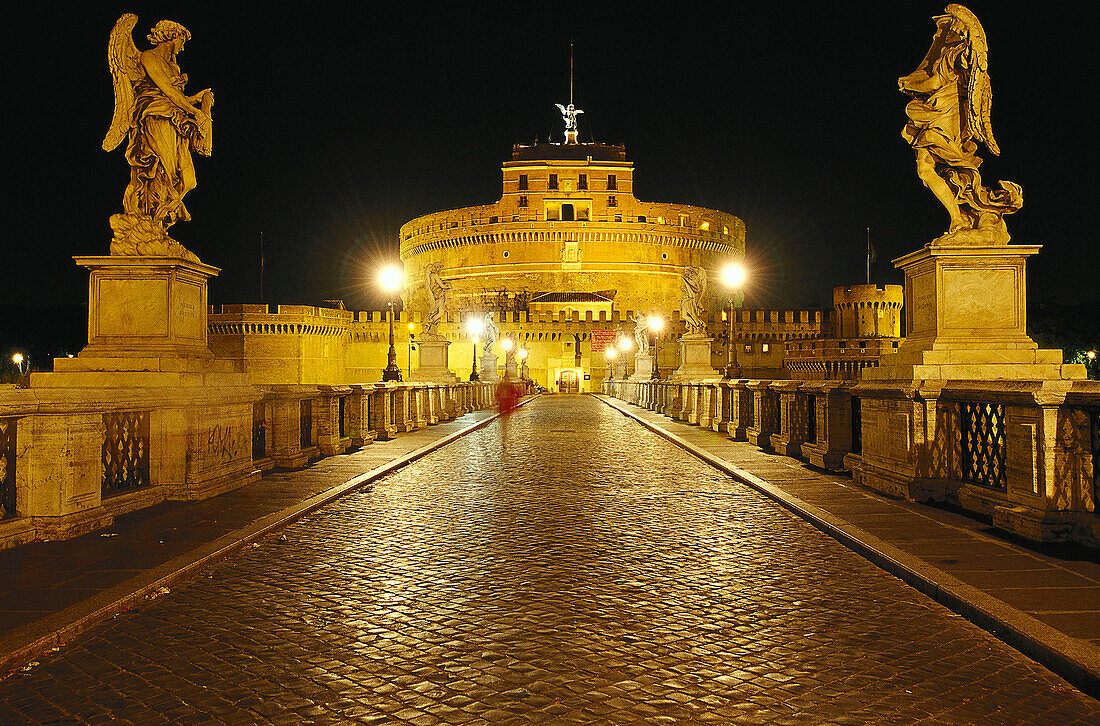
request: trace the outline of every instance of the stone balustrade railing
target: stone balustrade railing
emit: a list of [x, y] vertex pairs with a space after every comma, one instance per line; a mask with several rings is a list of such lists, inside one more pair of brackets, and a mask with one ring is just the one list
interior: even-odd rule
[[[1100, 481], [1095, 463], [1100, 454], [1100, 382], [1076, 381], [1052, 392], [1043, 386], [1003, 382], [941, 384], [915, 392], [927, 411], [919, 427], [867, 431], [862, 413], [863, 405], [886, 405], [871, 395], [864, 402], [859, 394], [875, 392], [853, 381], [710, 380], [700, 381], [643, 381], [615, 380], [604, 383], [604, 393], [690, 424], [702, 426], [827, 470], [852, 472], [854, 478], [887, 494], [923, 502], [949, 503], [962, 507], [1004, 531], [1036, 541], [1071, 541], [1100, 548], [1100, 517], [1097, 512]], [[923, 439], [918, 461], [919, 478], [885, 491], [870, 474], [887, 468], [872, 457], [864, 460], [863, 440], [894, 436]]]
[[[310, 462], [495, 405], [495, 389], [492, 383], [435, 384], [390, 382], [341, 385], [278, 385], [249, 387], [232, 401], [219, 400], [226, 424], [203, 428], [202, 441], [195, 441], [179, 403], [137, 390], [122, 396], [93, 390], [56, 392], [0, 385], [0, 549], [35, 540], [69, 537], [109, 525], [115, 516], [171, 499], [195, 499], [230, 490], [274, 468], [298, 468]], [[197, 446], [205, 456], [245, 462], [234, 480], [216, 483], [198, 493], [186, 483], [203, 478], [190, 471], [201, 459]]]

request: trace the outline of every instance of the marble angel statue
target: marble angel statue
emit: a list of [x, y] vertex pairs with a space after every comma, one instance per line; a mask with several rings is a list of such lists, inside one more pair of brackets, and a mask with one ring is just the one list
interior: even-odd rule
[[707, 285], [707, 274], [705, 268], [694, 266], [686, 266], [682, 275], [681, 290], [683, 294], [680, 303], [681, 318], [687, 327], [687, 334], [697, 336], [706, 334], [706, 323], [704, 319], [704, 301]]
[[486, 312], [484, 319], [484, 353], [490, 353], [499, 335], [499, 327], [495, 321], [493, 312]]
[[442, 263], [436, 262], [429, 265], [425, 271], [425, 283], [429, 300], [429, 307], [425, 321], [425, 334], [432, 336], [439, 336], [438, 327], [443, 318], [451, 285], [441, 277]]
[[901, 134], [915, 151], [918, 176], [947, 210], [951, 221], [948, 232], [936, 241], [942, 244], [1007, 244], [1009, 236], [1002, 216], [1019, 211], [1024, 201], [1021, 187], [1009, 181], [999, 181], [1000, 190], [984, 187], [978, 169], [982, 161], [976, 154], [980, 142], [994, 155], [1001, 153], [992, 133], [990, 115], [992, 95], [987, 62], [988, 49], [983, 28], [974, 14], [960, 4], [949, 4], [944, 15], [934, 17], [937, 29], [928, 53], [914, 72], [899, 79], [899, 89], [913, 99], [906, 106], [908, 121]]
[[642, 355], [649, 355], [650, 349], [648, 319], [644, 316], [640, 315], [636, 315], [630, 319], [634, 324], [634, 328], [633, 333], [637, 354]]
[[209, 88], [192, 95], [185, 94], [188, 76], [180, 71], [176, 57], [190, 38], [190, 32], [177, 22], [160, 20], [146, 36], [151, 48], [140, 52], [133, 42], [132, 31], [138, 20], [136, 15], [127, 13], [118, 19], [108, 39], [108, 64], [112, 75], [115, 101], [113, 118], [102, 144], [103, 150], [112, 151], [126, 139], [125, 157], [131, 168], [130, 180], [123, 197], [123, 213], [111, 216], [113, 234], [111, 254], [174, 256], [197, 260], [194, 255], [168, 236], [167, 229], [177, 221], [189, 221], [190, 215], [182, 200], [197, 185], [191, 152], [209, 156], [211, 152], [213, 95]]

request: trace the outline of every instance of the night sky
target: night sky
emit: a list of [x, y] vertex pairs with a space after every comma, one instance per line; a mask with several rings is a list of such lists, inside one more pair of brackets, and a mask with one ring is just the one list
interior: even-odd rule
[[[192, 93], [209, 86], [214, 90], [214, 155], [196, 160], [199, 186], [185, 199], [195, 221], [174, 225], [171, 234], [223, 273], [210, 286], [211, 303], [260, 302], [260, 235], [267, 255], [263, 302], [316, 304], [327, 298], [344, 298], [353, 309], [371, 306], [372, 268], [396, 255], [398, 227], [418, 214], [498, 200], [501, 164], [516, 143], [561, 139], [561, 121], [553, 103], [569, 101], [569, 40], [576, 44], [575, 104], [583, 110], [580, 140], [625, 144], [636, 169], [635, 195], [644, 200], [697, 204], [737, 214], [746, 221], [754, 282], [747, 304], [762, 307], [830, 306], [832, 286], [863, 283], [866, 227], [879, 253], [871, 274], [875, 282], [902, 282], [890, 262], [946, 231], [947, 214], [917, 179], [912, 152], [900, 138], [906, 100], [895, 81], [913, 70], [927, 50], [942, 3], [726, 3], [707, 11], [684, 4], [513, 3], [509, 5], [369, 3], [300, 3], [294, 12], [272, 12], [273, 4], [86, 2], [73, 9], [30, 10], [8, 16], [8, 117], [17, 128], [7, 133], [5, 259], [0, 271], [0, 304], [71, 304], [86, 301], [87, 273], [70, 256], [108, 253], [110, 215], [119, 211], [128, 173], [121, 147], [109, 154], [99, 148], [114, 106], [105, 53], [108, 32], [123, 11], [140, 15], [134, 41], [144, 50], [147, 28], [165, 17], [184, 23], [194, 36], [179, 59]], [[1096, 6], [973, 2], [989, 38], [994, 130], [1003, 156], [982, 151], [986, 184], [1003, 178], [1023, 185], [1025, 208], [1007, 220], [1014, 242], [1046, 245], [1030, 264], [1029, 295], [1033, 302], [1071, 303], [1100, 298], [1097, 292], [1096, 175]]]

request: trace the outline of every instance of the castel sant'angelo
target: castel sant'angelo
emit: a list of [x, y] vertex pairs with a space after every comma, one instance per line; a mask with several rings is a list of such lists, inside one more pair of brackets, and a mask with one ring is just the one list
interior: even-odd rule
[[[410, 220], [400, 228], [400, 257], [404, 272], [403, 303], [396, 327], [397, 362], [407, 378], [422, 380], [466, 379], [488, 351], [491, 377], [507, 373], [505, 346], [523, 354], [515, 373], [554, 391], [596, 391], [607, 375], [629, 375], [634, 367], [629, 351], [609, 365], [603, 350], [617, 341], [634, 340], [636, 320], [659, 316], [666, 324], [652, 339], [658, 372], [666, 376], [682, 364], [678, 339], [686, 330], [681, 316], [685, 269], [702, 269], [708, 280], [701, 312], [711, 344], [711, 366], [717, 376], [727, 359], [729, 292], [719, 283], [720, 268], [745, 257], [745, 223], [733, 214], [688, 204], [642, 201], [634, 197], [634, 169], [624, 146], [579, 141], [574, 107], [561, 107], [566, 130], [560, 141], [517, 146], [502, 166], [502, 196], [494, 203], [436, 212]], [[388, 328], [384, 312], [349, 312], [339, 303], [333, 307], [225, 305], [210, 316], [210, 344], [218, 356], [234, 359], [260, 383], [342, 384], [376, 379], [387, 364]], [[797, 367], [785, 368], [786, 351], [792, 341], [811, 341], [831, 332], [819, 310], [737, 310], [737, 357], [745, 376], [850, 377], [867, 361], [828, 365], [820, 359], [825, 346], [804, 342]], [[871, 336], [897, 341], [901, 286], [837, 288], [841, 306], [875, 322]], [[491, 313], [498, 330], [490, 352], [466, 323]], [[878, 357], [882, 345], [834, 351], [833, 356]]]

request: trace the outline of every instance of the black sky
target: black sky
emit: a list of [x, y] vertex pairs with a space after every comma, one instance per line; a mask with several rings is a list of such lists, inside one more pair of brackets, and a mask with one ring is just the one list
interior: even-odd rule
[[[164, 16], [184, 23], [194, 36], [179, 60], [193, 91], [212, 86], [216, 98], [214, 156], [197, 160], [199, 187], [186, 198], [195, 221], [173, 226], [172, 235], [223, 272], [210, 286], [211, 303], [259, 301], [259, 234], [266, 248], [265, 302], [310, 303], [341, 296], [353, 307], [368, 306], [369, 268], [395, 251], [399, 224], [422, 213], [497, 200], [500, 193], [500, 165], [515, 144], [561, 132], [554, 103], [569, 99], [569, 39], [576, 44], [575, 104], [584, 109], [581, 139], [624, 144], [636, 168], [635, 195], [642, 199], [697, 204], [730, 212], [745, 219], [756, 280], [748, 304], [772, 307], [829, 306], [832, 286], [863, 282], [866, 227], [879, 251], [874, 281], [901, 282], [889, 260], [916, 249], [946, 229], [946, 214], [916, 177], [912, 153], [900, 138], [906, 100], [896, 89], [896, 78], [913, 70], [927, 49], [942, 2], [728, 3], [723, 5], [558, 3], [466, 4], [287, 4], [294, 11], [276, 12], [277, 4], [92, 2], [9, 15], [7, 114], [17, 128], [8, 134], [4, 264], [0, 270], [0, 303], [78, 303], [86, 299], [86, 272], [71, 261], [74, 254], [107, 254], [110, 233], [106, 219], [119, 208], [128, 173], [120, 148], [109, 155], [99, 148], [114, 102], [104, 53], [107, 35], [117, 17], [128, 10], [140, 16], [135, 39], [143, 49], [146, 29]], [[1046, 303], [1095, 299], [1098, 257], [1095, 227], [1096, 11], [1093, 4], [972, 3], [989, 36], [994, 128], [1003, 156], [984, 155], [983, 177], [1016, 181], [1024, 187], [1025, 208], [1007, 221], [1014, 242], [1046, 245], [1030, 265], [1029, 298]]]

